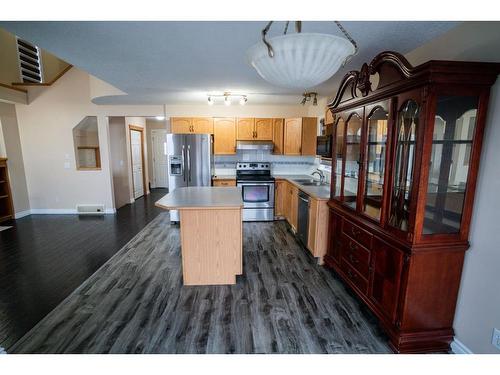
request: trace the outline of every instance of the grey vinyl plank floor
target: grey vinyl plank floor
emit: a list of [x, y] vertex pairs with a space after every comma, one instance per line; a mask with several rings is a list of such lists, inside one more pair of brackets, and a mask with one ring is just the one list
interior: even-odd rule
[[316, 264], [316, 260], [301, 246], [283, 222], [244, 223], [244, 272], [233, 286], [182, 286], [179, 228], [171, 225], [166, 211], [153, 220], [124, 247], [10, 349], [8, 353], [389, 353], [386, 338], [377, 326], [375, 318], [367, 311], [336, 277], [333, 272]]

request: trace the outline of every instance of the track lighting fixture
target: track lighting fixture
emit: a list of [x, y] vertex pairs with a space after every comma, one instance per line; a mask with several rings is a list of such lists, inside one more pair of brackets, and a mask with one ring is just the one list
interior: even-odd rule
[[228, 92], [226, 92], [222, 94], [218, 94], [208, 95], [207, 100], [208, 105], [214, 105], [215, 102], [221, 99], [222, 99], [225, 105], [230, 106], [232, 103], [232, 99], [235, 98], [239, 98], [239, 103], [240, 105], [244, 105], [247, 103], [248, 99], [246, 95], [238, 94], [232, 94]]
[[307, 104], [305, 103], [312, 100], [312, 104], [315, 106], [317, 106], [318, 102], [317, 101], [317, 93], [315, 92], [304, 92], [302, 101], [301, 102], [302, 106], [303, 105]]

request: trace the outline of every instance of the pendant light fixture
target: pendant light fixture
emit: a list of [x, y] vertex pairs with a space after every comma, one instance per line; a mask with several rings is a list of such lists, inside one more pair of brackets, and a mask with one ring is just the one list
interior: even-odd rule
[[341, 66], [357, 53], [357, 44], [338, 21], [334, 21], [346, 38], [328, 34], [314, 33], [301, 33], [301, 21], [295, 21], [296, 33], [287, 34], [289, 21], [286, 24], [284, 34], [266, 40], [266, 36], [273, 22], [271, 20], [262, 31], [262, 41], [251, 47], [247, 52], [247, 58], [249, 62], [263, 79], [277, 86], [291, 88], [307, 90], [318, 85], [333, 76]]

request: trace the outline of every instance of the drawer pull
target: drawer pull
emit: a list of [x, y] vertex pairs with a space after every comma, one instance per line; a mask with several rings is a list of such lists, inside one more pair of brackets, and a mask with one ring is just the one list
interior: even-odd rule
[[348, 270], [348, 275], [352, 280], [353, 278], [353, 280], [357, 278], [357, 275], [355, 274], [350, 270]]
[[354, 265], [359, 263], [359, 261], [355, 256], [354, 258], [353, 254], [349, 254], [349, 258], [350, 262]]
[[353, 236], [357, 236], [361, 234], [361, 232], [353, 227], [351, 227], [351, 232]]
[[354, 243], [351, 241], [349, 241], [349, 248], [352, 250], [357, 250], [358, 246]]

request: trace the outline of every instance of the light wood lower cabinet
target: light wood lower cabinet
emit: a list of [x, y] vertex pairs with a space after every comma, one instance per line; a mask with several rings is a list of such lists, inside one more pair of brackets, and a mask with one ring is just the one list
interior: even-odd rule
[[309, 204], [308, 247], [314, 257], [319, 258], [319, 263], [323, 265], [323, 258], [326, 254], [328, 245], [328, 231], [329, 211], [326, 200], [320, 200], [310, 197]]
[[225, 155], [236, 154], [236, 122], [234, 118], [214, 118], [214, 154]]
[[223, 179], [217, 178], [219, 179], [213, 179], [213, 186], [216, 187], [221, 187], [236, 186], [236, 180], [234, 179]]
[[277, 217], [285, 217], [284, 204], [284, 199], [286, 192], [286, 190], [285, 192], [287, 182], [284, 180], [276, 180], [275, 183], [275, 205], [274, 216]]

